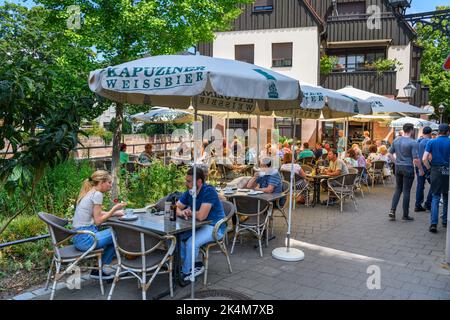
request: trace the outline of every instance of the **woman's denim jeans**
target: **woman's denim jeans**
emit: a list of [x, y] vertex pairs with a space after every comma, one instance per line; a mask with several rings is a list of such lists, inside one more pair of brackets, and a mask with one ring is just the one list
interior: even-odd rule
[[[191, 230], [180, 234], [181, 250], [180, 254], [183, 261], [182, 270], [183, 274], [189, 274], [191, 269], [192, 259], [192, 239], [191, 241], [192, 234]], [[197, 257], [199, 253], [199, 248], [204, 244], [215, 241], [212, 234], [213, 232], [214, 226], [210, 225], [204, 225], [196, 230], [195, 243], [195, 257]], [[219, 229], [218, 234], [219, 240], [224, 236], [224, 231]]]
[[408, 218], [409, 214], [409, 210], [410, 194], [415, 175], [413, 166], [405, 166], [399, 165], [395, 167], [396, 187], [394, 195], [392, 201], [391, 211], [395, 212], [401, 195], [403, 192], [403, 216]]
[[[97, 240], [97, 245], [95, 249], [103, 248], [104, 250], [102, 258], [104, 264], [110, 264], [113, 259], [116, 255], [112, 237], [111, 230], [107, 229], [100, 231], [99, 232], [97, 226], [91, 225], [93, 226], [80, 227], [74, 230], [87, 230], [95, 233]], [[82, 251], [86, 251], [92, 246], [94, 242], [94, 238], [90, 235], [86, 234], [81, 234], [74, 236], [72, 240], [74, 245], [78, 250]]]

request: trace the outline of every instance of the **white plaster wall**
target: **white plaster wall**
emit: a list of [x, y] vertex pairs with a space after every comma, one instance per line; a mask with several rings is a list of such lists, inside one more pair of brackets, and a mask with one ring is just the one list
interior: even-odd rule
[[[213, 43], [213, 55], [220, 58], [235, 59], [235, 45], [254, 44], [254, 64], [264, 67], [311, 84], [318, 84], [319, 54], [318, 31], [318, 27], [308, 27], [306, 28], [272, 29], [242, 31], [222, 32], [216, 33], [216, 38]], [[293, 42], [293, 62], [292, 67], [276, 68], [271, 68], [272, 64], [272, 43], [283, 43], [286, 42]]]
[[404, 96], [403, 88], [409, 83], [410, 77], [411, 52], [411, 43], [406, 46], [393, 46], [389, 47], [388, 52], [388, 59], [396, 59], [400, 61], [403, 65], [403, 69], [401, 71], [397, 71], [397, 80], [396, 89], [399, 89], [398, 96], [403, 98]]

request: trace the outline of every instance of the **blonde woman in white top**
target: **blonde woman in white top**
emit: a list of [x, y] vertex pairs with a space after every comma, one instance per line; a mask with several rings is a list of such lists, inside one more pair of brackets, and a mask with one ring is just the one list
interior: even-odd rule
[[[115, 256], [114, 246], [110, 229], [100, 231], [98, 227], [112, 216], [123, 216], [123, 209], [127, 203], [119, 203], [115, 205], [108, 211], [103, 211], [102, 207], [103, 199], [103, 193], [111, 190], [112, 184], [111, 177], [107, 171], [99, 170], [94, 172], [89, 179], [84, 180], [78, 199], [73, 222], [73, 226], [75, 230], [87, 230], [93, 232], [97, 241], [96, 249], [104, 248], [102, 259], [105, 264], [110, 264]], [[88, 234], [77, 234], [72, 240], [75, 247], [81, 251], [87, 251], [94, 243], [94, 238]], [[98, 270], [94, 270], [90, 273], [92, 278], [99, 278]], [[113, 277], [103, 272], [103, 280]]]

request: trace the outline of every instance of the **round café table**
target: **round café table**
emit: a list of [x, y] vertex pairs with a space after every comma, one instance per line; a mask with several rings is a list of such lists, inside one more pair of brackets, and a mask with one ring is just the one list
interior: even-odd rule
[[320, 183], [322, 179], [328, 179], [332, 176], [320, 174], [316, 175], [307, 174], [306, 177], [313, 180], [313, 184], [314, 188], [313, 189], [313, 200], [311, 206], [314, 207], [318, 203], [320, 203], [320, 187], [321, 187]]

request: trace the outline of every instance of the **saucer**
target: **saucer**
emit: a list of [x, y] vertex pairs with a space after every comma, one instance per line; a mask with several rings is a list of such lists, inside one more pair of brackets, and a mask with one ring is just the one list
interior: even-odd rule
[[138, 216], [136, 215], [132, 215], [130, 216], [124, 216], [119, 218], [119, 220], [124, 221], [133, 221], [138, 219]]

